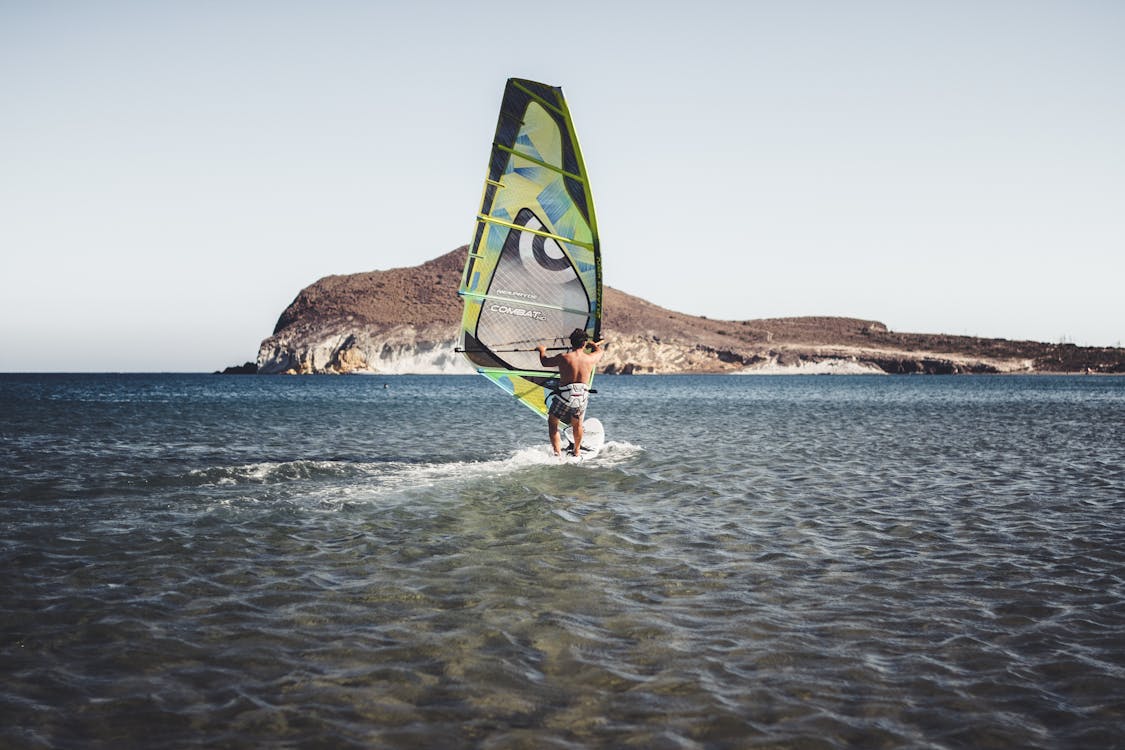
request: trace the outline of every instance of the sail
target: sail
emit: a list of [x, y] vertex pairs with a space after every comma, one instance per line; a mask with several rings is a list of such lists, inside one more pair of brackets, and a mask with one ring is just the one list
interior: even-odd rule
[[574, 127], [560, 88], [526, 80], [509, 78], [503, 96], [482, 200], [459, 291], [464, 303], [460, 348], [481, 374], [545, 418], [548, 398], [558, 384], [557, 370], [541, 367], [535, 347], [541, 344], [556, 350], [569, 348], [568, 336], [576, 329], [584, 330], [596, 340], [601, 338], [602, 284], [600, 251], [590, 190]]

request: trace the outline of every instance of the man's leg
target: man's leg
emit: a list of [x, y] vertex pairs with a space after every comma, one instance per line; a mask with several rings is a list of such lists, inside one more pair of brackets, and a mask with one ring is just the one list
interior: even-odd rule
[[573, 439], [574, 444], [573, 449], [573, 455], [576, 457], [580, 456], [580, 449], [584, 431], [583, 417], [580, 415], [573, 418], [571, 422]]
[[561, 441], [558, 428], [559, 426], [559, 418], [553, 415], [549, 415], [548, 420], [549, 436], [553, 451], [556, 456], [561, 455]]

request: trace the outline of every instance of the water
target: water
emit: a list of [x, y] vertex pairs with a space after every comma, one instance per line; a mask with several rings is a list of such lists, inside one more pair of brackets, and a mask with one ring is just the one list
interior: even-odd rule
[[158, 375], [0, 376], [0, 746], [16, 748], [142, 747], [521, 748], [1125, 748], [1125, 378], [1061, 377], [604, 377], [590, 410], [606, 424], [609, 443], [597, 460], [578, 465], [554, 464], [544, 454], [545, 425], [483, 380], [471, 377], [272, 378]]

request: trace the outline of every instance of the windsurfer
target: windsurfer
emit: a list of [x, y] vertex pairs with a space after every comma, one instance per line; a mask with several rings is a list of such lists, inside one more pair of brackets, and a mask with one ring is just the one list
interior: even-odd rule
[[583, 420], [589, 397], [588, 384], [592, 377], [595, 365], [602, 358], [604, 340], [591, 341], [585, 330], [575, 329], [570, 335], [571, 350], [548, 357], [544, 344], [537, 347], [541, 365], [545, 367], [558, 367], [560, 375], [560, 389], [551, 398], [548, 417], [549, 437], [555, 456], [561, 455], [561, 439], [559, 433], [559, 423], [564, 420], [571, 425], [573, 434], [573, 456], [579, 457], [583, 431]]

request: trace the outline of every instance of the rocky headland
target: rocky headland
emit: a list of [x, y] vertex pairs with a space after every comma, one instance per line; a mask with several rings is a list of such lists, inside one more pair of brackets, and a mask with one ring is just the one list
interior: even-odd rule
[[[671, 311], [607, 286], [604, 290], [604, 331], [609, 344], [600, 372], [609, 374], [735, 373], [742, 374], [795, 373], [912, 373], [939, 374], [984, 373], [1125, 373], [1125, 349], [1092, 347], [935, 334], [896, 333], [877, 321], [829, 317], [810, 317], [723, 321]], [[303, 289], [280, 317], [272, 335], [262, 342], [255, 365], [258, 374], [380, 373], [390, 374], [471, 373], [465, 357], [455, 352], [462, 310], [456, 291], [468, 248], [462, 247], [419, 266], [326, 277]]]

